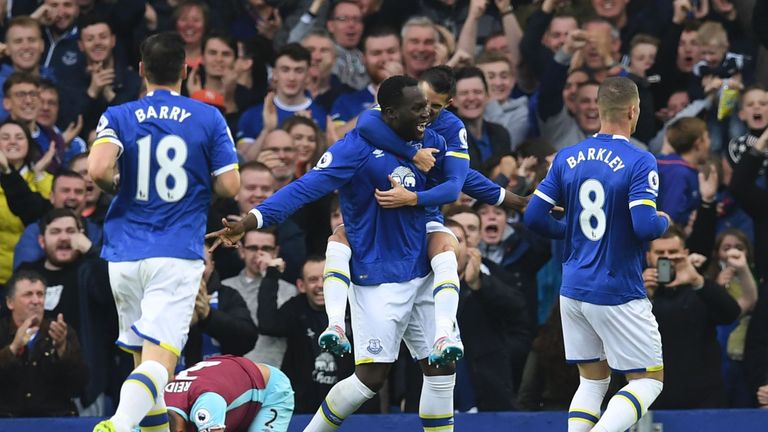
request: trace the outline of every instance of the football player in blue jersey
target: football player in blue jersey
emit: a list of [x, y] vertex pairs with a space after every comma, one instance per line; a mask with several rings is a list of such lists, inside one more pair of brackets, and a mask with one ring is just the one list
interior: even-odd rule
[[[232, 137], [220, 112], [215, 108], [179, 95], [181, 81], [186, 75], [184, 43], [176, 33], [164, 33], [147, 38], [142, 44], [139, 71], [146, 82], [148, 94], [140, 100], [109, 108], [100, 119], [95, 140], [88, 162], [88, 172], [99, 187], [115, 195], [105, 218], [102, 257], [109, 262], [109, 275], [119, 317], [119, 346], [134, 354], [136, 368], [122, 385], [120, 403], [114, 416], [96, 425], [94, 432], [129, 432], [139, 424], [167, 430], [167, 417], [162, 391], [171, 376], [186, 338], [203, 269], [203, 245], [208, 209], [213, 192], [222, 197], [233, 197], [239, 190], [237, 158]], [[147, 413], [163, 413], [149, 417], [151, 425], [144, 424], [142, 420]]]
[[[427, 177], [412, 162], [377, 148], [353, 129], [325, 153], [313, 170], [282, 189], [250, 212], [242, 221], [234, 223], [223, 220], [225, 228], [207, 236], [217, 238], [215, 245], [235, 246], [246, 229], [272, 225], [287, 217], [301, 206], [338, 189], [349, 242], [356, 253], [352, 258], [349, 275], [338, 274], [334, 276], [351, 280], [349, 295], [353, 330], [360, 343], [355, 345], [356, 373], [332, 387], [306, 431], [333, 431], [353, 412], [380, 389], [398, 355], [400, 341], [405, 340], [414, 358], [418, 359], [425, 375], [420, 407], [420, 414], [425, 425], [446, 430], [453, 430], [453, 393], [455, 374], [452, 366], [438, 368], [428, 363], [434, 333], [432, 287], [427, 251], [425, 210], [419, 207], [383, 208], [373, 198], [377, 191], [400, 187], [418, 193], [425, 189]], [[445, 140], [435, 132], [426, 128], [429, 117], [428, 101], [414, 79], [406, 76], [396, 76], [383, 81], [377, 93], [384, 121], [399, 137], [415, 146], [435, 147], [445, 154]]]
[[[639, 112], [639, 97], [636, 85], [628, 78], [614, 77], [606, 80], [599, 86], [598, 103], [601, 127], [597, 134], [558, 153], [546, 177], [536, 190], [524, 216], [525, 223], [535, 231], [553, 238], [565, 238], [560, 302], [566, 361], [578, 364], [581, 381], [570, 406], [568, 432], [623, 432], [641, 418], [663, 388], [663, 360], [660, 334], [642, 280], [643, 260], [647, 242], [666, 232], [670, 222], [669, 216], [656, 210], [659, 182], [656, 160], [651, 153], [636, 148], [627, 140], [636, 128]], [[600, 415], [602, 402], [609, 385], [611, 369], [626, 375], [629, 383], [611, 399], [604, 414]], [[565, 208], [564, 222], [554, 219], [549, 213], [556, 202]]]
[[[443, 226], [443, 218], [437, 206], [455, 201], [465, 184], [469, 167], [466, 130], [462, 121], [452, 113], [443, 109], [450, 104], [455, 91], [455, 82], [451, 68], [446, 66], [435, 66], [421, 74], [419, 85], [427, 97], [430, 107], [430, 128], [445, 138], [448, 151], [438, 157], [443, 161], [431, 170], [435, 160], [433, 154], [438, 150], [429, 148], [420, 149], [409, 145], [385, 127], [378, 110], [370, 110], [360, 115], [357, 126], [360, 135], [370, 140], [378, 147], [413, 161], [422, 171], [429, 172], [428, 191], [414, 193], [402, 188], [394, 188], [387, 191], [377, 191], [376, 197], [382, 207], [422, 206], [427, 208], [428, 256], [434, 273], [435, 337], [429, 362], [441, 365], [453, 362], [463, 355], [463, 345], [460, 339], [452, 336], [455, 332], [459, 282], [456, 253], [458, 245], [453, 233]], [[351, 252], [343, 227], [339, 227], [331, 236], [327, 247], [324, 289], [329, 326], [319, 337], [318, 342], [322, 348], [341, 354], [350, 350], [351, 346], [344, 333], [344, 319], [347, 301], [348, 278], [334, 277], [338, 274], [348, 275]], [[505, 191], [476, 172], [472, 172], [466, 186], [468, 193], [490, 204], [512, 203], [510, 207], [522, 210], [526, 204], [525, 199]], [[475, 185], [485, 189], [479, 191]]]

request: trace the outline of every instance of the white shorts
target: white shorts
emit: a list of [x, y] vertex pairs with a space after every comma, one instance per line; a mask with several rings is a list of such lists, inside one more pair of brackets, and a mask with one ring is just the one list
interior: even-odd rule
[[[433, 277], [431, 272], [428, 276], [401, 283], [389, 283], [373, 286], [360, 286], [352, 284], [349, 293], [349, 299], [354, 341], [355, 364], [374, 363], [392, 363], [397, 360], [401, 340], [405, 341], [413, 358], [420, 360], [428, 357], [434, 340], [435, 330], [433, 287]], [[455, 337], [459, 337], [457, 329]]]
[[172, 352], [178, 356], [186, 341], [194, 307], [195, 299], [199, 289], [204, 267], [203, 260], [190, 260], [174, 258], [151, 258], [135, 261], [109, 262], [109, 276], [119, 318], [119, 334], [117, 345], [128, 351], [140, 351], [144, 340], [152, 342]]
[[426, 233], [429, 234], [436, 232], [442, 232], [448, 234], [458, 241], [458, 240], [452, 230], [448, 228], [440, 222], [434, 221], [429, 221], [426, 225]]
[[657, 323], [652, 311], [652, 305], [648, 299], [637, 299], [621, 305], [610, 306], [592, 304], [560, 296], [560, 304], [566, 359], [567, 363], [588, 363], [607, 359], [609, 367], [617, 372], [623, 373], [659, 371], [663, 369], [662, 345]]

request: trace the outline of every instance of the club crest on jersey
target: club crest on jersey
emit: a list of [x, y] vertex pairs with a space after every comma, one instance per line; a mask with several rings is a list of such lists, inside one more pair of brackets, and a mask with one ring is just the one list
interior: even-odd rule
[[380, 353], [383, 349], [383, 347], [382, 347], [379, 339], [370, 339], [368, 344], [367, 351], [374, 355], [376, 355]]
[[390, 175], [394, 180], [406, 188], [414, 188], [416, 185], [416, 176], [410, 168], [403, 166], [398, 166]]

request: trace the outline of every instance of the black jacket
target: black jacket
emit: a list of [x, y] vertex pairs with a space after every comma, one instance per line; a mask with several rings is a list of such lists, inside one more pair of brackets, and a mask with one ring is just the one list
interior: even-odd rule
[[744, 357], [744, 365], [746, 372], [746, 377], [749, 388], [754, 399], [758, 388], [768, 384], [768, 286], [763, 286], [747, 330]]
[[653, 300], [653, 312], [658, 323], [662, 341], [665, 377], [664, 390], [653, 405], [653, 409], [695, 409], [724, 407], [726, 402], [723, 379], [721, 371], [721, 351], [716, 336], [716, 326], [731, 323], [739, 317], [741, 310], [738, 304], [723, 287], [706, 279], [704, 287], [696, 291], [689, 286], [656, 289]]
[[47, 319], [43, 320], [32, 348], [21, 351], [17, 357], [9, 349], [17, 329], [10, 316], [0, 319], [0, 380], [4, 389], [0, 394], [0, 417], [37, 417], [60, 416], [78, 416], [78, 411], [72, 400], [81, 391], [87, 380], [87, 369], [81, 354], [76, 331], [72, 327], [68, 327], [67, 336], [67, 348], [63, 357], [59, 357], [48, 334], [50, 323]]
[[258, 331], [252, 319], [247, 305], [238, 291], [221, 283], [218, 273], [214, 270], [207, 283], [207, 290], [209, 295], [214, 296], [218, 299], [218, 308], [211, 308], [207, 318], [190, 327], [188, 340], [184, 349], [185, 365], [191, 365], [203, 360], [203, 333], [219, 342], [220, 353], [241, 356], [253, 349], [258, 337]]
[[474, 389], [476, 405], [480, 411], [503, 411], [513, 409], [515, 381], [510, 365], [513, 357], [526, 357], [530, 347], [530, 334], [528, 324], [525, 298], [521, 292], [505, 284], [502, 280], [490, 273], [481, 270], [480, 280], [482, 285], [477, 291], [473, 290], [463, 281], [461, 282], [459, 306], [457, 314], [458, 322], [465, 347], [467, 366]]
[[88, 366], [88, 383], [80, 396], [84, 405], [90, 405], [102, 392], [116, 398], [119, 394], [120, 384], [132, 369], [130, 356], [115, 345], [119, 333], [116, 307], [110, 286], [107, 263], [93, 250], [84, 257], [70, 270], [63, 269], [58, 276], [44, 268], [44, 260], [33, 263], [24, 263], [19, 267], [36, 271], [47, 277], [50, 283], [55, 280], [68, 280], [72, 286], [64, 286], [60, 302], [56, 309], [47, 312], [46, 316], [53, 318], [60, 311], [69, 295], [74, 295], [77, 303], [69, 305], [69, 310], [75, 308], [77, 315], [64, 313], [64, 318], [70, 325], [80, 322], [75, 328], [80, 338], [80, 349], [83, 357]]
[[768, 191], [757, 186], [756, 182], [765, 157], [757, 153], [753, 148], [744, 153], [734, 169], [730, 189], [737, 202], [748, 215], [753, 219], [755, 226], [755, 262], [759, 276], [764, 281], [768, 276]]
[[[260, 288], [258, 302], [258, 311], [259, 333], [267, 335], [287, 338], [287, 348], [281, 369], [291, 381], [295, 395], [295, 413], [314, 413], [320, 405], [333, 385], [352, 374], [354, 370], [354, 355], [337, 356], [333, 354], [321, 352], [317, 340], [319, 334], [327, 328], [328, 322], [325, 311], [311, 308], [306, 295], [301, 293], [287, 301], [278, 310], [277, 305], [277, 296], [279, 273], [275, 268], [269, 268]], [[376, 397], [364, 404], [359, 412], [378, 412]], [[347, 325], [347, 335], [352, 342], [352, 336]]]

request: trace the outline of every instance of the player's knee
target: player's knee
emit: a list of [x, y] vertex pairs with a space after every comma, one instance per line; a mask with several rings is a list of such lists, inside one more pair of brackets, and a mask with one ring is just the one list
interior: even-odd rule
[[442, 365], [438, 367], [437, 365], [429, 364], [426, 359], [420, 362], [422, 371], [425, 376], [442, 376], [455, 374], [455, 362], [448, 365]]
[[386, 381], [389, 372], [389, 368], [387, 364], [373, 363], [375, 364], [368, 364], [358, 365], [355, 369], [355, 374], [364, 385], [374, 393], [378, 392], [384, 385]]
[[428, 247], [429, 253], [429, 257], [431, 258], [444, 252], [452, 252], [458, 256], [458, 243], [454, 237], [444, 232], [433, 232], [430, 236]]

